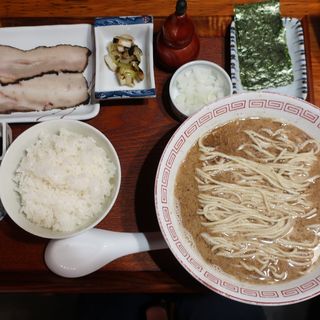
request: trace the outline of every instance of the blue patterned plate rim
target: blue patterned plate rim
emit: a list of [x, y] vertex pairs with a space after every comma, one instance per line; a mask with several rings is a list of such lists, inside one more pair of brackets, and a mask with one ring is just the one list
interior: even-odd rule
[[98, 27], [105, 26], [122, 25], [126, 25], [143, 24], [153, 23], [153, 16], [145, 15], [141, 16], [121, 16], [103, 17], [99, 17], [95, 19], [94, 27]]
[[123, 90], [113, 91], [95, 92], [95, 98], [103, 100], [101, 99], [124, 98], [124, 97], [131, 98], [137, 98], [150, 97], [154, 97], [156, 96], [156, 92], [155, 88], [150, 88], [152, 89], [134, 90]]

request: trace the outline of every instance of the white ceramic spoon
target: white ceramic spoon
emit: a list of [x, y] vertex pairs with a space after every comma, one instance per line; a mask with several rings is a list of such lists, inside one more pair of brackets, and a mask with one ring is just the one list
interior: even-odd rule
[[93, 228], [93, 229], [71, 238], [56, 240], [50, 240], [45, 251], [45, 261], [49, 269], [58, 275], [69, 278], [74, 278], [84, 276], [97, 270], [114, 260], [123, 256], [134, 253], [168, 248], [167, 245], [160, 232], [142, 233], [134, 233], [116, 232]]

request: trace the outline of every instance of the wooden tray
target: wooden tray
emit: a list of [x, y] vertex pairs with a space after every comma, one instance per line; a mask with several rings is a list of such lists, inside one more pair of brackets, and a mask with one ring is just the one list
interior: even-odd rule
[[[88, 122], [104, 133], [112, 142], [118, 153], [122, 168], [122, 182], [119, 196], [112, 211], [97, 227], [117, 231], [136, 232], [159, 231], [153, 200], [154, 181], [158, 163], [164, 148], [179, 123], [172, 113], [168, 97], [168, 85], [172, 74], [161, 70], [156, 66], [155, 71], [157, 99], [115, 100], [101, 103], [101, 110], [98, 116]], [[8, 217], [0, 222], [0, 292], [148, 292], [186, 292], [207, 290], [189, 275], [178, 263], [169, 250], [165, 250], [128, 256], [113, 262], [91, 275], [77, 279], [65, 279], [52, 274], [46, 267], [43, 256], [47, 241], [28, 234], [14, 224]], [[229, 63], [228, 30], [232, 17], [208, 17], [206, 18], [193, 18], [200, 38], [201, 47], [199, 58], [214, 61], [228, 70]], [[38, 19], [18, 20], [4, 19], [0, 21], [2, 26], [92, 22], [91, 19], [58, 19]], [[30, 124], [11, 125], [15, 137], [28, 128]], [[312, 72], [309, 67], [308, 81], [309, 85], [308, 101], [313, 102]], [[307, 24], [304, 23], [306, 49], [308, 65], [310, 66], [309, 43]], [[165, 19], [155, 18], [154, 28], [156, 34]]]

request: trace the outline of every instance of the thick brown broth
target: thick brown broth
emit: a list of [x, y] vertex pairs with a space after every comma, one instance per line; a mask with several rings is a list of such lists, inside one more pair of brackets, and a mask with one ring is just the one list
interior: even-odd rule
[[[195, 169], [201, 167], [200, 154], [197, 143], [190, 150], [180, 168], [176, 180], [175, 191], [175, 195], [179, 203], [183, 225], [191, 234], [199, 251], [206, 261], [218, 267], [226, 273], [232, 275], [242, 281], [254, 283], [274, 283], [277, 279], [264, 279], [243, 268], [240, 264], [241, 259], [218, 256], [212, 253], [211, 249], [201, 236], [201, 233], [206, 231], [205, 227], [201, 225], [203, 217], [196, 214], [199, 206], [198, 199], [198, 187], [195, 177]], [[288, 125], [269, 119], [245, 119], [228, 123], [214, 130], [208, 134], [205, 140], [206, 145], [214, 146], [217, 150], [230, 155], [235, 155], [247, 158], [245, 153], [236, 149], [242, 144], [248, 142], [248, 138], [244, 131], [248, 129], [260, 132], [262, 128], [269, 128], [274, 131], [280, 128], [284, 127], [289, 138], [299, 143], [311, 138], [307, 134], [292, 125]], [[314, 224], [320, 224], [320, 216], [318, 213], [313, 217], [308, 219], [296, 218], [291, 232], [290, 237], [296, 241], [301, 241], [308, 238], [314, 238], [314, 233], [307, 229], [307, 225]], [[294, 279], [300, 276], [305, 270], [292, 266], [286, 261], [279, 261], [278, 266], [282, 269], [287, 271], [286, 281]], [[320, 207], [320, 178], [309, 187], [310, 199], [314, 207], [318, 211]], [[320, 156], [318, 155], [316, 164], [311, 171], [311, 176], [320, 172]], [[222, 179], [228, 180], [227, 176]]]

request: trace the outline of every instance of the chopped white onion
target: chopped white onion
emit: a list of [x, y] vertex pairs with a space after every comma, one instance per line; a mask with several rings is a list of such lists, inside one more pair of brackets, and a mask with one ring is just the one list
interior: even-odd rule
[[176, 79], [176, 85], [177, 93], [173, 100], [178, 109], [187, 115], [190, 115], [204, 106], [221, 98], [226, 95], [226, 90], [222, 76], [211, 67], [199, 66], [193, 66], [179, 74]]

